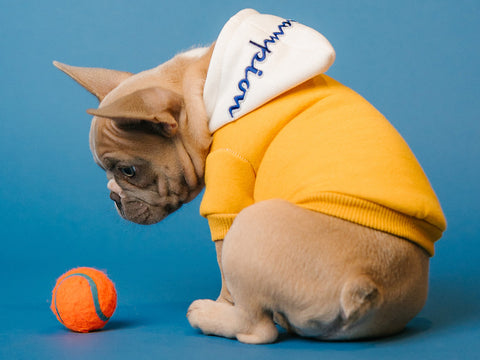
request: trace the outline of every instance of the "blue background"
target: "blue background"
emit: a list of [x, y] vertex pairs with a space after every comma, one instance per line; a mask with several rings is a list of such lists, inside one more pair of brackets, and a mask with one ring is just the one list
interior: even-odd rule
[[[351, 0], [241, 1], [82, 0], [0, 1], [0, 226], [0, 359], [136, 359], [169, 358], [289, 359], [294, 358], [371, 359], [376, 358], [479, 359], [480, 318], [479, 165], [480, 154], [479, 67], [480, 1], [363, 1]], [[199, 198], [156, 226], [143, 227], [120, 220], [108, 196], [105, 174], [94, 164], [88, 146], [89, 117], [84, 109], [97, 106], [96, 99], [52, 66], [52, 59], [79, 66], [97, 66], [137, 72], [157, 65], [182, 50], [212, 42], [228, 18], [245, 6], [295, 20], [316, 28], [328, 38], [336, 49], [337, 59], [329, 74], [362, 94], [384, 113], [410, 144], [441, 200], [450, 227], [436, 246], [436, 256], [431, 261], [430, 296], [425, 308], [403, 333], [388, 339], [349, 343], [318, 342], [282, 335], [275, 345], [251, 346], [220, 338], [203, 336], [189, 326], [184, 314], [191, 300], [216, 297], [220, 283], [213, 244], [209, 240], [209, 231], [205, 220], [198, 215]], [[91, 266], [106, 270], [117, 286], [119, 300], [117, 312], [103, 332], [76, 335], [63, 328], [49, 310], [51, 291], [58, 276], [75, 266]]]

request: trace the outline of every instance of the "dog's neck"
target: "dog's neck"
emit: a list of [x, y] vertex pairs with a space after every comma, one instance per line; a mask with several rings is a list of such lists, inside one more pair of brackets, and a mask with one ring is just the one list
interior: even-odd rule
[[199, 58], [193, 59], [184, 72], [182, 82], [183, 92], [185, 104], [186, 116], [184, 122], [179, 124], [180, 134], [185, 148], [191, 159], [198, 177], [203, 180], [206, 157], [209, 151], [212, 140], [212, 135], [209, 130], [208, 125], [208, 118], [203, 98], [203, 90], [208, 69], [214, 46], [214, 44]]

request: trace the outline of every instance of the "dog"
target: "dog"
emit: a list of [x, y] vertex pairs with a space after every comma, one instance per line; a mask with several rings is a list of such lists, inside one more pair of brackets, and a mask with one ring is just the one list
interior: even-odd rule
[[196, 300], [188, 309], [187, 316], [191, 325], [206, 334], [235, 338], [242, 342], [257, 344], [274, 342], [278, 336], [277, 324], [298, 335], [328, 340], [349, 340], [385, 336], [397, 333], [421, 310], [427, 298], [429, 259], [433, 254], [433, 246], [447, 226], [440, 205], [423, 171], [403, 139], [380, 113], [361, 96], [324, 74], [334, 61], [335, 53], [328, 40], [311, 28], [294, 21], [246, 9], [233, 16], [225, 25], [214, 44], [181, 53], [156, 68], [135, 74], [107, 69], [76, 67], [54, 62], [55, 66], [70, 76], [99, 99], [99, 108], [86, 111], [93, 116], [90, 134], [90, 147], [96, 163], [106, 171], [111, 198], [122, 218], [141, 224], [155, 224], [206, 189], [200, 210], [209, 221], [222, 279], [222, 287], [217, 300]]

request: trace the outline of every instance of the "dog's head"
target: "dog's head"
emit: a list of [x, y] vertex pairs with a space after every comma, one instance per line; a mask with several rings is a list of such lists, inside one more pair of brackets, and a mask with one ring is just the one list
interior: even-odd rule
[[95, 160], [106, 172], [110, 197], [115, 203], [119, 214], [126, 219], [141, 224], [152, 224], [158, 222], [185, 203], [193, 199], [203, 188], [204, 163], [211, 141], [203, 99], [203, 86], [213, 47], [194, 50], [177, 56], [156, 68], [137, 74], [104, 69], [74, 67], [55, 62], [54, 64], [97, 97], [100, 103], [99, 108], [86, 111], [93, 116], [90, 133], [90, 146]]

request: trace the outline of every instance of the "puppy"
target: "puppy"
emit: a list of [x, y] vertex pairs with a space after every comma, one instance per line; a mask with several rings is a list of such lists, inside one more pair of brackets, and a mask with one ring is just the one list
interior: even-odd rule
[[333, 62], [335, 54], [329, 42], [319, 33], [294, 21], [246, 9], [233, 16], [226, 24], [213, 45], [184, 52], [156, 68], [137, 74], [103, 69], [74, 67], [54, 62], [56, 66], [98, 97], [100, 108], [87, 110], [93, 117], [89, 142], [95, 161], [106, 171], [111, 197], [120, 215], [126, 219], [141, 224], [154, 224], [191, 200], [207, 185], [200, 211], [208, 219], [222, 277], [222, 288], [218, 300], [196, 300], [190, 307], [187, 314], [190, 324], [204, 333], [233, 338], [246, 343], [268, 343], [276, 340], [278, 333], [275, 323], [298, 335], [333, 340], [346, 340], [389, 335], [400, 331], [423, 308], [427, 295], [429, 257], [433, 255], [433, 245], [447, 226], [439, 202], [420, 166], [404, 141], [383, 116], [358, 94], [324, 74]]

